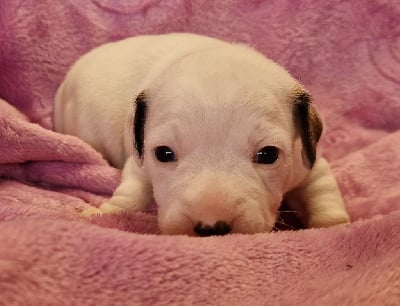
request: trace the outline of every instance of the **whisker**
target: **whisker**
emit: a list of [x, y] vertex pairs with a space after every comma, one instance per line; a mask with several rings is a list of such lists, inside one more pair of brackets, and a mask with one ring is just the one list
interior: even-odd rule
[[275, 226], [271, 226], [271, 230], [274, 231], [280, 231], [280, 229]]
[[282, 217], [278, 215], [276, 219], [275, 224], [279, 224], [284, 226], [292, 230], [295, 230], [295, 227], [293, 225], [286, 223]]
[[271, 231], [279, 231], [279, 228], [276, 227], [274, 223], [273, 225], [270, 224], [267, 225], [271, 228]]
[[275, 223], [282, 225], [283, 225], [291, 229], [295, 229], [295, 227], [283, 221], [278, 221]]

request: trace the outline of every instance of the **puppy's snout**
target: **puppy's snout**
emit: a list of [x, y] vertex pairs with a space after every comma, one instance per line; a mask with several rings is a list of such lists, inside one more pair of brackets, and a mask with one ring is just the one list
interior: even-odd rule
[[197, 223], [195, 227], [194, 226], [194, 231], [197, 235], [202, 237], [206, 236], [219, 235], [225, 235], [231, 232], [231, 226], [225, 222], [223, 221], [217, 221], [213, 226], [207, 225], [203, 225], [201, 222]]

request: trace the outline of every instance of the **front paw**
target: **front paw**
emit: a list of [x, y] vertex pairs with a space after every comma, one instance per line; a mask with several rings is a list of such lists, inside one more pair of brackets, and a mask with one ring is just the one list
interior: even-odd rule
[[100, 215], [109, 214], [116, 214], [121, 213], [125, 211], [126, 210], [122, 208], [111, 204], [109, 202], [105, 202], [99, 208], [93, 207], [91, 207], [82, 211], [80, 215], [83, 217], [100, 216]]
[[97, 215], [101, 215], [104, 213], [98, 208], [94, 207], [90, 207], [82, 211], [80, 214], [81, 217], [88, 217]]
[[127, 210], [119, 206], [114, 205], [110, 202], [104, 202], [99, 208], [103, 215], [104, 214], [117, 214], [122, 213], [126, 211]]
[[309, 220], [308, 221], [308, 228], [321, 228], [328, 227], [341, 224], [348, 224], [350, 223], [350, 219], [346, 212], [338, 212], [334, 213], [328, 213], [316, 215], [311, 215]]

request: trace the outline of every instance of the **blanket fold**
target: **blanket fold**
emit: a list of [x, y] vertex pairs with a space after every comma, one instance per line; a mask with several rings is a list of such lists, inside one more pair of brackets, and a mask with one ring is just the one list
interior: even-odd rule
[[[1, 253], [3, 272], [1, 278], [3, 302], [23, 303], [27, 297], [32, 304], [107, 304], [111, 305], [198, 304], [236, 305], [249, 303], [283, 305], [297, 303], [311, 305], [326, 303], [378, 305], [382, 300], [394, 306], [399, 293], [398, 286], [388, 286], [389, 282], [396, 283], [399, 275], [398, 256], [399, 235], [396, 230], [400, 225], [399, 212], [344, 227], [293, 232], [281, 232], [270, 234], [245, 235], [196, 239], [181, 237], [146, 236], [87, 225], [83, 222], [56, 220], [39, 221], [25, 220], [2, 223], [0, 227], [3, 234], [0, 241], [3, 248]], [[11, 282], [19, 284], [21, 289], [27, 290], [27, 294], [15, 296], [12, 290], [5, 290]], [[24, 254], [27, 246], [31, 251], [29, 258]], [[272, 293], [265, 297], [265, 291]], [[33, 230], [37, 235], [30, 235]], [[377, 225], [381, 229], [376, 232]]]

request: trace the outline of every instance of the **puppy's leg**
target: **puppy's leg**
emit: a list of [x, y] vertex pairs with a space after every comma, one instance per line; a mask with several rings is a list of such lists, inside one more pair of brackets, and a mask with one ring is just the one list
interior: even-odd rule
[[120, 184], [116, 189], [112, 197], [98, 208], [90, 208], [83, 211], [81, 215], [83, 216], [87, 216], [95, 214], [108, 214], [126, 212], [133, 212], [145, 210], [147, 206], [152, 199], [152, 187], [142, 169], [137, 166], [132, 155], [127, 160], [123, 168], [122, 175], [122, 179]]
[[298, 187], [293, 190], [286, 195], [287, 202], [291, 209], [295, 210], [304, 223], [308, 228], [317, 227], [326, 227], [343, 223], [349, 223], [350, 219], [345, 209], [341, 194], [336, 181], [326, 160], [320, 157], [315, 164], [311, 172], [304, 182]]

